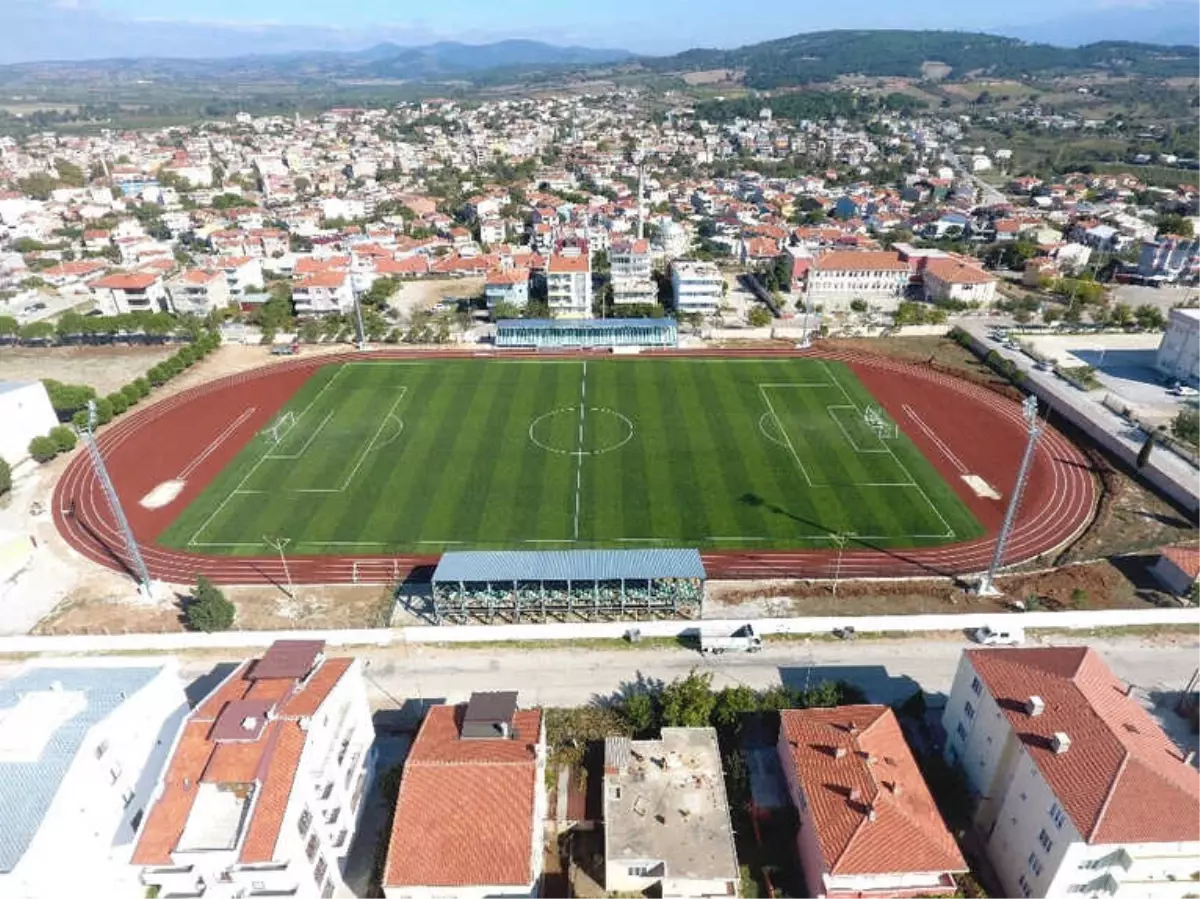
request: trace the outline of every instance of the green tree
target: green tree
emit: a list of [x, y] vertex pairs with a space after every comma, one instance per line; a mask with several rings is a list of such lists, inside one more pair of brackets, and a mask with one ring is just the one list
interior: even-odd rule
[[1162, 330], [1165, 325], [1165, 318], [1162, 311], [1156, 306], [1148, 304], [1144, 304], [1137, 307], [1134, 311], [1134, 319], [1139, 327], [1148, 330]]
[[707, 672], [701, 673], [694, 669], [684, 678], [674, 680], [663, 688], [661, 697], [662, 719], [663, 726], [676, 727], [698, 727], [709, 726], [716, 702], [716, 697], [711, 688], [712, 674]]
[[20, 326], [19, 322], [15, 317], [9, 316], [0, 316], [0, 337], [15, 337], [20, 331]]
[[108, 423], [113, 419], [115, 412], [111, 401], [107, 398], [101, 398], [95, 401], [96, 409], [96, 417], [97, 425], [103, 425]]
[[212, 582], [202, 575], [197, 578], [197, 583], [191, 599], [187, 604], [185, 613], [190, 627], [203, 632], [227, 631], [233, 624], [236, 611], [234, 606]]
[[1171, 213], [1159, 215], [1156, 221], [1157, 235], [1175, 235], [1185, 237], [1194, 237], [1194, 230], [1191, 220], [1182, 215]]
[[711, 722], [716, 726], [736, 733], [740, 732], [746, 716], [757, 711], [759, 707], [759, 699], [754, 690], [744, 685], [726, 687], [717, 692]]
[[122, 392], [117, 391], [108, 395], [105, 399], [112, 408], [114, 416], [118, 416], [124, 413], [129, 407], [129, 401]]
[[750, 326], [756, 328], [768, 327], [773, 322], [773, 317], [769, 309], [764, 306], [756, 305], [750, 309], [747, 318]]
[[33, 438], [28, 445], [28, 451], [30, 456], [39, 463], [45, 463], [53, 459], [57, 455], [58, 450], [54, 440], [48, 436], [42, 435]]
[[1200, 413], [1195, 409], [1184, 409], [1178, 413], [1172, 423], [1172, 431], [1177, 438], [1194, 445], [1200, 443]]
[[53, 379], [43, 379], [43, 384], [46, 390], [52, 406], [61, 421], [69, 421], [77, 411], [85, 409], [88, 401], [96, 398], [96, 391], [92, 387], [85, 385], [66, 384]]
[[657, 730], [659, 725], [658, 710], [655, 696], [648, 690], [639, 688], [632, 691], [625, 696], [621, 706], [621, 715], [633, 732], [635, 736], [649, 734]]
[[66, 425], [58, 425], [50, 430], [48, 436], [54, 442], [57, 452], [62, 453], [71, 451], [77, 444], [77, 436], [74, 430], [70, 427]]
[[495, 304], [490, 313], [492, 321], [499, 321], [507, 319], [516, 319], [521, 317], [522, 312], [521, 308], [511, 303], [502, 301]]
[[52, 323], [45, 321], [40, 321], [27, 324], [21, 327], [20, 332], [20, 336], [23, 341], [41, 341], [48, 340], [54, 337], [55, 333], [55, 327]]
[[0, 458], [0, 496], [11, 490], [12, 484], [12, 477], [11, 468], [7, 462], [2, 458]]

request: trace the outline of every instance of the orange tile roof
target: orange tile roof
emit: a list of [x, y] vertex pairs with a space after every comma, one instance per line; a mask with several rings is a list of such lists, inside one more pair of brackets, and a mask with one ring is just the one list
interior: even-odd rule
[[400, 274], [423, 274], [429, 271], [428, 262], [424, 256], [417, 255], [398, 260], [392, 259], [376, 259], [374, 263], [374, 269], [376, 273], [381, 275]]
[[806, 797], [825, 867], [833, 875], [957, 872], [967, 870], [966, 863], [940, 815], [890, 707], [865, 705], [781, 712], [781, 734], [791, 752], [791, 760]]
[[350, 264], [350, 256], [337, 256], [322, 258], [305, 256], [297, 259], [294, 270], [296, 274], [307, 274], [348, 269]]
[[94, 288], [120, 290], [143, 290], [152, 285], [158, 280], [158, 275], [150, 273], [126, 273], [118, 272], [94, 281], [90, 286]]
[[518, 711], [513, 720], [518, 739], [460, 740], [457, 733], [465, 706], [437, 706], [430, 710], [413, 745], [405, 765], [393, 822], [384, 878], [385, 886], [412, 886], [527, 885], [534, 879], [531, 864], [533, 815], [538, 772], [536, 759], [542, 719], [541, 710]]
[[[168, 865], [187, 823], [200, 783], [248, 783], [257, 786], [253, 812], [247, 824], [239, 858], [244, 863], [271, 861], [307, 734], [299, 721], [313, 716], [354, 661], [349, 658], [325, 659], [303, 686], [298, 678], [252, 679], [253, 660], [242, 664], [190, 714], [169, 763], [158, 795], [149, 810], [132, 857], [133, 865]], [[279, 702], [256, 741], [216, 742], [211, 736], [217, 718], [229, 703], [248, 698]]]
[[526, 283], [529, 279], [529, 271], [523, 268], [505, 269], [488, 272], [486, 283], [490, 285], [515, 284]]
[[901, 261], [897, 253], [886, 251], [871, 252], [867, 251], [835, 251], [822, 254], [818, 259], [815, 268], [819, 271], [906, 271], [910, 268], [905, 262]]
[[977, 267], [951, 258], [929, 258], [925, 264], [924, 269], [927, 274], [932, 274], [938, 279], [946, 283], [955, 284], [978, 284], [994, 282], [996, 278]]
[[330, 270], [309, 274], [297, 280], [293, 286], [298, 289], [316, 288], [340, 288], [347, 278], [347, 273], [343, 271], [334, 271]]
[[550, 256], [548, 272], [555, 273], [588, 272], [590, 267], [590, 259], [588, 253], [583, 252], [576, 256], [564, 256], [556, 253]]
[[[1079, 832], [1092, 844], [1200, 841], [1200, 777], [1150, 715], [1126, 693], [1126, 686], [1112, 674], [1099, 655], [1087, 647], [1036, 647], [1013, 649], [968, 650], [966, 656]], [[1056, 755], [1050, 742], [1055, 732], [1064, 732], [1072, 739], [1068, 751]], [[1034, 718], [1023, 707], [1030, 696], [1042, 697], [1045, 711]]]
[[1173, 563], [1190, 578], [1194, 580], [1200, 577], [1200, 549], [1193, 547], [1171, 546], [1163, 549], [1161, 555]]

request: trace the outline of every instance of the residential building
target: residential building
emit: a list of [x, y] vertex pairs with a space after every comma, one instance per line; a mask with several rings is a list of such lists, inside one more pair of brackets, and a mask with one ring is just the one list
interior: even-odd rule
[[997, 279], [980, 268], [955, 258], [928, 258], [922, 267], [925, 299], [935, 302], [954, 301], [989, 306], [995, 302]]
[[651, 277], [652, 265], [649, 241], [644, 239], [621, 239], [613, 241], [609, 251], [610, 271], [614, 305], [647, 304], [657, 304], [657, 287]]
[[513, 269], [498, 269], [488, 272], [485, 283], [485, 298], [489, 309], [494, 309], [497, 304], [504, 303], [523, 309], [528, 303], [529, 295], [529, 273], [527, 269], [515, 268]]
[[1157, 351], [1155, 367], [1167, 377], [1195, 384], [1200, 378], [1200, 310], [1180, 308], [1171, 310], [1166, 331]]
[[882, 311], [893, 311], [898, 307], [910, 278], [910, 268], [896, 253], [883, 251], [841, 251], [822, 253], [809, 270], [807, 300], [810, 304], [823, 306], [825, 311], [847, 311], [854, 300], [863, 300], [872, 308]]
[[0, 894], [8, 899], [41, 899], [52, 896], [116, 897], [138, 895], [141, 891], [128, 861], [153, 788], [166, 762], [169, 748], [188, 711], [176, 660], [113, 658], [32, 663], [0, 687]]
[[1137, 271], [1139, 275], [1145, 278], [1168, 282], [1185, 281], [1195, 282], [1200, 272], [1200, 237], [1163, 236], [1154, 240], [1143, 241]]
[[569, 247], [551, 254], [547, 266], [547, 298], [550, 309], [556, 317], [569, 318], [586, 318], [592, 315], [592, 286], [590, 256], [586, 248]]
[[516, 692], [474, 693], [467, 704], [435, 706], [428, 711], [406, 760], [398, 794], [383, 879], [384, 895], [390, 899], [525, 897], [536, 895], [542, 871], [543, 825], [546, 814], [545, 764], [546, 758], [544, 722], [541, 710], [518, 710]]
[[243, 896], [348, 897], [354, 895], [344, 882], [344, 867], [359, 815], [371, 765], [374, 733], [360, 661], [349, 658], [325, 658], [323, 641], [277, 641], [259, 659], [243, 662], [193, 710], [171, 749], [169, 766], [157, 789], [132, 859], [145, 886], [158, 887], [160, 896], [204, 896], [208, 899], [232, 899]]
[[89, 289], [100, 309], [107, 315], [124, 314], [137, 311], [148, 312], [171, 311], [170, 299], [160, 275], [152, 272], [116, 272], [90, 282]]
[[225, 273], [230, 296], [236, 298], [248, 293], [254, 293], [263, 290], [264, 280], [262, 262], [260, 258], [249, 256], [226, 256], [217, 258], [215, 265]]
[[299, 276], [294, 283], [292, 297], [296, 315], [320, 315], [351, 311], [354, 303], [353, 285], [349, 273], [345, 271], [327, 270]]
[[799, 815], [797, 846], [809, 896], [835, 899], [866, 896], [895, 897], [952, 895], [958, 890], [953, 875], [968, 870], [962, 854], [940, 815], [892, 710], [886, 706], [859, 705], [825, 709], [790, 710], [781, 712], [778, 752], [791, 799]]
[[173, 307], [178, 313], [190, 313], [203, 316], [217, 309], [222, 309], [230, 303], [229, 287], [225, 272], [217, 269], [194, 269], [182, 273], [174, 279], [167, 283], [166, 288]]
[[977, 802], [974, 820], [983, 848], [1006, 896], [1051, 897], [1078, 895], [1179, 899], [1195, 891], [1200, 869], [1200, 774], [1111, 671], [1096, 652], [1085, 646], [968, 650], [962, 656], [944, 712], [947, 761], [963, 770], [967, 789]]
[[641, 894], [649, 890], [664, 897], [738, 896], [740, 892], [740, 876], [716, 732], [711, 728], [663, 727], [659, 740], [634, 740], [615, 736], [605, 740], [603, 803], [605, 846], [605, 889], [610, 893]]
[[713, 314], [719, 309], [724, 292], [724, 279], [722, 274], [714, 263], [676, 260], [670, 266], [674, 304], [676, 311], [687, 313]]

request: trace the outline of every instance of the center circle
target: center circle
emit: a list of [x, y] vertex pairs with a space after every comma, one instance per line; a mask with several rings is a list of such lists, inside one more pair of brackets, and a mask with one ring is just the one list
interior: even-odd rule
[[595, 456], [617, 450], [630, 441], [634, 434], [634, 425], [628, 417], [610, 408], [574, 405], [553, 410], [539, 416], [532, 421], [529, 428], [529, 439], [539, 448], [559, 455], [578, 456]]

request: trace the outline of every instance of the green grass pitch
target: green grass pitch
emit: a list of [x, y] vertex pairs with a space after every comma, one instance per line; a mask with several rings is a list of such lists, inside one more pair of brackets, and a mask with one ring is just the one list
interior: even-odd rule
[[712, 549], [823, 548], [845, 533], [890, 548], [927, 546], [974, 538], [984, 533], [977, 520], [912, 443], [885, 418], [881, 428], [868, 425], [873, 398], [845, 365], [815, 359], [607, 359], [587, 360], [455, 360], [357, 362], [324, 366], [294, 395], [271, 427], [256, 436], [159, 538], [161, 544], [205, 553], [259, 555], [269, 552], [263, 538], [288, 539], [288, 552], [302, 554], [434, 553], [453, 548], [562, 548], [691, 546]]

